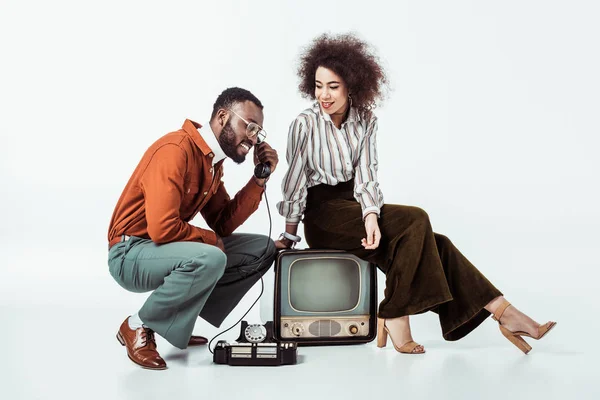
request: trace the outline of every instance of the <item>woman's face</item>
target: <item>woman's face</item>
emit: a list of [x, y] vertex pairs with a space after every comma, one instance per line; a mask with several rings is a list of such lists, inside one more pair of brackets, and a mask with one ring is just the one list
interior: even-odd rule
[[329, 115], [343, 113], [346, 109], [346, 105], [348, 101], [348, 91], [347, 87], [341, 78], [331, 70], [321, 66], [316, 70], [315, 79], [315, 97], [319, 103], [323, 111]]

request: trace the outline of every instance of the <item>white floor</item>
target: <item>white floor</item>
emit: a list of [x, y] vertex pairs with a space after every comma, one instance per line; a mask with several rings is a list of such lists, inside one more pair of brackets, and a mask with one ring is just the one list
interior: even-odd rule
[[[13, 252], [0, 285], [1, 300], [0, 307], [0, 342], [4, 347], [4, 361], [0, 365], [0, 397], [4, 399], [231, 399], [357, 399], [361, 398], [452, 399], [600, 399], [597, 334], [600, 324], [597, 320], [598, 306], [591, 306], [591, 296], [572, 290], [537, 292], [519, 288], [512, 290], [512, 301], [528, 299], [527, 311], [541, 320], [554, 319], [560, 323], [555, 330], [540, 342], [532, 341], [533, 351], [526, 357], [502, 336], [491, 319], [466, 338], [458, 342], [442, 341], [435, 314], [427, 314], [413, 318], [413, 332], [416, 339], [426, 346], [427, 352], [424, 356], [399, 355], [391, 346], [379, 350], [373, 342], [366, 345], [299, 348], [299, 365], [280, 367], [232, 367], [214, 364], [206, 347], [180, 351], [159, 338], [157, 346], [170, 367], [164, 371], [150, 371], [139, 368], [127, 358], [125, 350], [115, 339], [116, 330], [127, 314], [136, 311], [146, 295], [127, 293], [110, 278], [103, 263], [104, 254], [101, 249], [73, 250], [60, 255], [54, 250], [40, 249], [28, 254]], [[55, 273], [60, 261], [48, 261], [47, 273], [38, 264], [35, 275], [29, 274], [20, 258], [26, 254], [30, 261], [70, 260], [61, 265], [61, 274]], [[216, 329], [199, 320], [194, 332], [208, 336], [216, 334]], [[257, 321], [261, 312], [257, 305], [248, 316], [248, 321]], [[98, 252], [94, 266], [84, 262], [93, 251]], [[259, 291], [255, 286], [243, 303], [249, 304]], [[225, 323], [237, 320], [245, 310], [238, 309]], [[238, 333], [237, 328], [225, 335], [225, 339], [234, 340]]]

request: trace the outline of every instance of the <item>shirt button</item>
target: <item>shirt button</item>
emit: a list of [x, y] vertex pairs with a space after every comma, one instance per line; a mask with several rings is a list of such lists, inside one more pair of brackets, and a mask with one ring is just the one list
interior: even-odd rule
[[187, 192], [188, 193], [190, 193], [191, 188], [190, 190], [188, 187]]
[[202, 193], [204, 194], [205, 197], [208, 193], [209, 192], [207, 192]]
[[209, 157], [211, 158], [215, 155], [213, 153], [209, 153]]
[[210, 168], [209, 172], [210, 170], [211, 174], [213, 172], [213, 168]]

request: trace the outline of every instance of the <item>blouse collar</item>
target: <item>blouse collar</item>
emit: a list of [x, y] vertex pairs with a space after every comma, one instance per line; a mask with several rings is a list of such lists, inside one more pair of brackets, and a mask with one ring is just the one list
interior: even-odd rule
[[[359, 114], [356, 108], [351, 106], [349, 114], [347, 118], [344, 122], [344, 123], [349, 122], [359, 122], [361, 119]], [[326, 121], [333, 122], [330, 115], [322, 111], [320, 106], [318, 102], [315, 102], [312, 107], [313, 111], [314, 111], [319, 114], [321, 118], [322, 118]]]

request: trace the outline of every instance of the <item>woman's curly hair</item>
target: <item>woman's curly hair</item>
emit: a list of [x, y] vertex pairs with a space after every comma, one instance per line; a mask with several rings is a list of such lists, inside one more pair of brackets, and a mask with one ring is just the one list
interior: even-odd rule
[[341, 77], [347, 87], [352, 99], [352, 103], [362, 117], [369, 117], [379, 101], [385, 98], [388, 82], [385, 72], [380, 64], [379, 60], [370, 45], [353, 34], [352, 33], [336, 35], [323, 34], [313, 40], [301, 53], [297, 72], [300, 79], [299, 89], [303, 97], [315, 100], [315, 75], [317, 68], [321, 66], [331, 70]]

